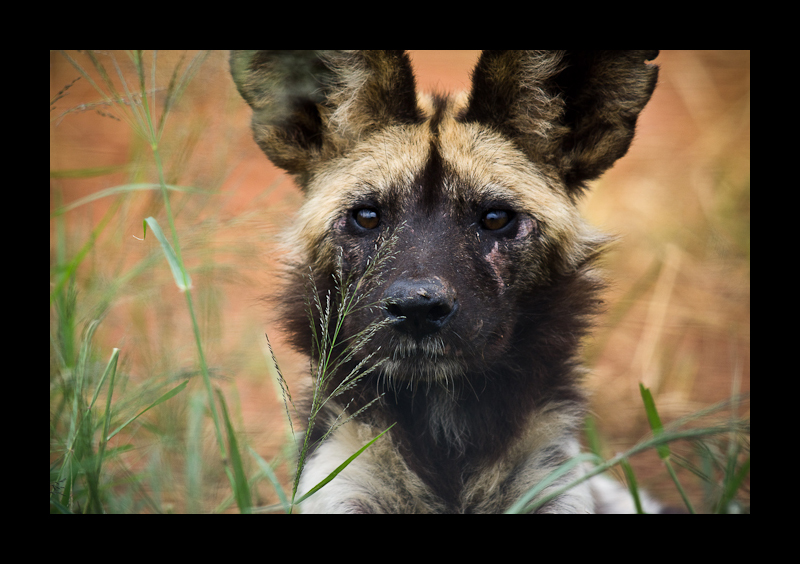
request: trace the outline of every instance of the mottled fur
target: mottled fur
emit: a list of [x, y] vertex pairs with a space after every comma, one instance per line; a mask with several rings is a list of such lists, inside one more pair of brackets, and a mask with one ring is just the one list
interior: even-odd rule
[[[346, 407], [352, 413], [378, 397], [379, 401], [338, 429], [313, 452], [299, 487], [306, 491], [392, 423], [395, 427], [303, 505], [306, 512], [502, 512], [555, 468], [579, 452], [575, 436], [585, 416], [578, 348], [599, 306], [602, 281], [593, 264], [607, 239], [588, 225], [579, 214], [575, 202], [587, 185], [627, 152], [639, 114], [655, 88], [658, 67], [646, 63], [657, 51], [484, 51], [474, 71], [471, 92], [451, 97], [417, 94], [409, 58], [403, 51], [309, 52], [232, 52], [231, 69], [240, 93], [253, 109], [253, 136], [270, 159], [293, 175], [307, 198], [287, 236], [294, 266], [284, 298], [285, 324], [297, 348], [314, 357], [304, 295], [313, 290], [305, 278], [310, 268], [318, 295], [335, 294], [335, 273], [359, 279], [374, 259], [376, 251], [390, 239], [394, 256], [365, 291], [365, 300], [376, 307], [360, 309], [346, 318], [341, 343], [378, 320], [384, 323], [367, 345], [331, 381], [333, 387], [365, 356], [381, 366], [324, 407], [313, 433], [318, 439]], [[593, 512], [599, 508], [592, 483], [584, 483], [540, 507], [538, 512]], [[580, 473], [577, 469], [546, 489], [543, 496]]]

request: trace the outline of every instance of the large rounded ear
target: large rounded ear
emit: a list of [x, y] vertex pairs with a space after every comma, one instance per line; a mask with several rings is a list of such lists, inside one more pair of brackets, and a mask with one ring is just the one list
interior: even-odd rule
[[638, 116], [652, 95], [657, 79], [658, 67], [645, 62], [656, 58], [658, 51], [639, 50], [635, 51], [484, 51], [473, 72], [473, 83], [468, 105], [460, 117], [462, 121], [475, 121], [494, 127], [515, 141], [530, 158], [558, 175], [571, 193], [582, 191], [586, 181], [596, 178], [627, 152], [633, 136]]
[[252, 125], [255, 140], [273, 163], [295, 175], [302, 188], [315, 167], [326, 160], [345, 153], [356, 140], [363, 139], [375, 131], [394, 124], [419, 122], [421, 117], [416, 101], [415, 82], [409, 57], [404, 51], [231, 51], [231, 71], [238, 90], [254, 111]]

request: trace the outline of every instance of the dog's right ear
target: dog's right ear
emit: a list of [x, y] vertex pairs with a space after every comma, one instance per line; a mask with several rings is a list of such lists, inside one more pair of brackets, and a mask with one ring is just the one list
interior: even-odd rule
[[587, 181], [596, 178], [627, 152], [633, 137], [638, 116], [652, 95], [658, 77], [658, 66], [646, 63], [655, 58], [659, 51], [484, 51], [473, 72], [473, 84], [468, 105], [461, 117], [463, 121], [484, 123], [507, 135], [533, 160], [561, 177], [567, 190], [574, 195], [582, 192]]
[[230, 61], [233, 78], [240, 93], [253, 110], [252, 126], [255, 140], [274, 164], [295, 175], [303, 189], [316, 166], [329, 159], [343, 154], [358, 140], [381, 128], [396, 124], [421, 122], [421, 114], [416, 102], [416, 88], [409, 57], [404, 51], [232, 51]]

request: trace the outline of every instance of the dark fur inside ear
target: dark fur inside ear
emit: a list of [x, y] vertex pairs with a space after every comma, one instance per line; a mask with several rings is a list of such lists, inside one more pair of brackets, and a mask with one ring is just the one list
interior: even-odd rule
[[315, 51], [232, 51], [230, 61], [234, 81], [241, 95], [253, 110], [252, 126], [255, 140], [266, 154], [276, 165], [293, 173], [299, 173], [308, 165], [313, 156], [322, 150], [322, 120], [317, 106], [325, 100], [321, 85], [329, 81], [331, 73]]
[[495, 127], [515, 141], [536, 162], [550, 167], [561, 178], [570, 191], [581, 191], [585, 181], [596, 178], [626, 153], [633, 137], [637, 118], [651, 96], [657, 81], [658, 67], [645, 62], [655, 58], [658, 51], [487, 51], [482, 54], [473, 72], [473, 84], [468, 105], [460, 119], [467, 121], [476, 121]]
[[358, 139], [363, 139], [374, 131], [394, 124], [415, 122], [421, 119], [416, 102], [415, 82], [408, 55], [403, 51], [231, 51], [231, 71], [238, 90], [254, 111], [252, 125], [255, 139], [270, 159], [278, 166], [298, 176], [301, 187], [317, 163], [343, 153]]

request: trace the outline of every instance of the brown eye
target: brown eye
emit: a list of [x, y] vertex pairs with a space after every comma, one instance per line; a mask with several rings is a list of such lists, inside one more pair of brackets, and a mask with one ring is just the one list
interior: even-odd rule
[[362, 208], [354, 211], [353, 216], [356, 222], [361, 228], [370, 230], [375, 228], [379, 225], [380, 219], [377, 211], [370, 208]]
[[510, 223], [514, 216], [513, 212], [502, 210], [489, 210], [482, 216], [481, 223], [484, 229], [493, 231], [501, 229], [505, 227]]

